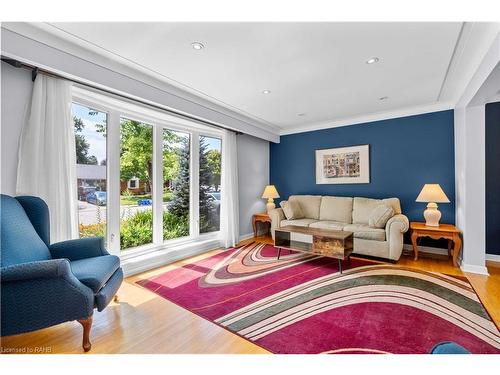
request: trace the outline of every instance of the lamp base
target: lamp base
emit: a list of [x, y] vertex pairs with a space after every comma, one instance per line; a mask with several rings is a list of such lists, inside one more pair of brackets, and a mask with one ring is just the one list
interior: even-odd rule
[[269, 198], [267, 203], [266, 206], [267, 213], [268, 213], [272, 210], [275, 209], [276, 206], [274, 202], [273, 198]]
[[426, 226], [437, 227], [439, 227], [439, 223], [441, 216], [441, 214], [437, 207], [438, 207], [436, 203], [432, 202], [428, 203], [427, 208], [424, 212], [424, 217], [426, 221]]

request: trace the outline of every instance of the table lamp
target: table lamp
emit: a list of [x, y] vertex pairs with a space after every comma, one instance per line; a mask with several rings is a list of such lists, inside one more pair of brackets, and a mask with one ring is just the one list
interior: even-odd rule
[[275, 208], [274, 198], [278, 198], [280, 197], [274, 185], [267, 185], [262, 195], [262, 198], [268, 199], [267, 206], [266, 204], [267, 213]]
[[417, 198], [415, 202], [427, 202], [428, 204], [426, 209], [424, 212], [424, 217], [426, 221], [426, 226], [438, 227], [441, 214], [438, 208], [437, 203], [448, 203], [450, 202], [448, 198], [442, 189], [439, 184], [425, 184]]

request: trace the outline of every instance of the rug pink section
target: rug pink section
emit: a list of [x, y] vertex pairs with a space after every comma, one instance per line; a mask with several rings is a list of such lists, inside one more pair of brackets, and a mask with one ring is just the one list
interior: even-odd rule
[[276, 259], [277, 249], [270, 245], [253, 243], [242, 247], [228, 250], [213, 256], [181, 267], [138, 283], [161, 296], [275, 353], [429, 353], [433, 346], [442, 341], [454, 341], [473, 353], [500, 353], [500, 335], [469, 283], [459, 278], [357, 259], [345, 260], [343, 264], [345, 271], [340, 275], [336, 259], [317, 257], [285, 251], [280, 260]]

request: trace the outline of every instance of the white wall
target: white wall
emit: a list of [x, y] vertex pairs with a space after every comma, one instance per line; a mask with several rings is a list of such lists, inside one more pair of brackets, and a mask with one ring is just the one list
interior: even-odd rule
[[18, 145], [26, 110], [31, 97], [32, 85], [30, 72], [23, 69], [17, 69], [3, 62], [1, 64], [1, 175], [0, 192], [14, 196], [16, 184], [18, 153]]
[[247, 135], [237, 135], [238, 157], [238, 172], [239, 194], [240, 205], [239, 206], [240, 213], [239, 217], [240, 229], [240, 238], [244, 238], [253, 233], [251, 221], [253, 213], [262, 212], [266, 210], [265, 200], [261, 198], [264, 188], [269, 182], [269, 142]]
[[500, 32], [495, 39], [469, 83], [454, 110], [455, 130], [455, 168], [456, 190], [456, 225], [462, 230], [464, 238], [461, 267], [463, 271], [484, 274], [488, 274], [485, 262], [486, 258], [485, 237], [485, 109], [484, 105], [488, 97], [500, 87], [497, 76], [491, 73], [500, 62]]
[[485, 107], [482, 105], [473, 107], [459, 108], [455, 110], [455, 138], [456, 154], [455, 158], [456, 180], [456, 224], [463, 232], [463, 250], [461, 267], [463, 271], [487, 274], [485, 263], [485, 168]]

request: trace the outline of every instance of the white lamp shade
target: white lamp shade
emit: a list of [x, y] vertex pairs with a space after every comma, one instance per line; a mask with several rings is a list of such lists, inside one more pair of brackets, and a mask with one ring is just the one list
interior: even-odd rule
[[278, 198], [280, 197], [274, 185], [267, 185], [262, 195], [262, 198], [267, 198], [265, 199], [274, 198]]
[[420, 193], [416, 199], [416, 202], [425, 202], [444, 203], [448, 203], [450, 202], [448, 198], [442, 189], [439, 184], [425, 184]]

